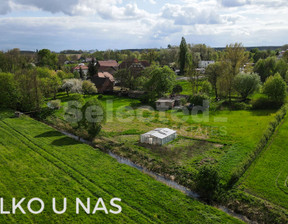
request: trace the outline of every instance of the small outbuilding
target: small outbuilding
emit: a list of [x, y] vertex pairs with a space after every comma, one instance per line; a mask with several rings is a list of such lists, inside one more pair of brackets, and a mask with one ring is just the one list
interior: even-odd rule
[[173, 108], [174, 106], [175, 101], [176, 100], [172, 99], [161, 98], [159, 99], [155, 102], [156, 104], [156, 109], [159, 110], [168, 110]]
[[141, 135], [140, 138], [140, 142], [152, 145], [163, 145], [175, 139], [176, 139], [177, 136], [176, 131], [173, 130], [168, 128], [157, 128], [153, 130]]

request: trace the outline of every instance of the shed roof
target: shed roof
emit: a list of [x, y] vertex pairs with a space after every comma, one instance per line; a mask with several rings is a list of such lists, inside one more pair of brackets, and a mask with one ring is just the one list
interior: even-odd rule
[[167, 102], [172, 103], [176, 101], [173, 99], [159, 99], [155, 102], [157, 103], [158, 102]]
[[168, 128], [157, 128], [155, 129], [144, 134], [143, 133], [144, 137], [146, 135], [151, 135], [160, 139], [164, 139], [166, 137], [176, 133], [177, 132], [173, 130]]

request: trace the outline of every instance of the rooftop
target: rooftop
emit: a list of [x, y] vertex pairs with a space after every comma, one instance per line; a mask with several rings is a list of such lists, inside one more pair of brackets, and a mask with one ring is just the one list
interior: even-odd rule
[[102, 67], [118, 67], [119, 65], [117, 61], [115, 60], [108, 60], [106, 61], [98, 61], [98, 62], [101, 68]]
[[113, 76], [113, 75], [108, 72], [98, 72], [98, 77], [103, 78], [109, 78], [111, 82], [114, 82], [115, 80]]
[[151, 135], [158, 138], [162, 139], [172, 134], [173, 134], [177, 132], [173, 130], [168, 128], [157, 128], [144, 134], [142, 135]]

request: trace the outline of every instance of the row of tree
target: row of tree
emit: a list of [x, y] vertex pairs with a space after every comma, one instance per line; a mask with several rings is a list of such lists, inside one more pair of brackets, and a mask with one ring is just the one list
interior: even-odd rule
[[59, 90], [64, 90], [69, 93], [69, 92], [73, 92], [85, 94], [92, 94], [97, 92], [95, 85], [91, 81], [85, 80], [75, 79], [73, 73], [66, 73], [60, 70], [56, 72], [47, 68], [43, 67], [34, 67], [36, 68], [23, 69], [14, 73], [8, 73], [0, 72], [0, 107], [16, 109], [23, 111], [36, 111], [40, 109], [44, 102], [45, 98], [50, 98], [56, 99], [57, 94]]

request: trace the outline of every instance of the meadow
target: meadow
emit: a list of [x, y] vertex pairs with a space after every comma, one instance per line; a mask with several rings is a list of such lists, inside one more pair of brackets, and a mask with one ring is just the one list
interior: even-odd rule
[[[173, 170], [177, 169], [182, 170], [186, 173], [195, 174], [202, 165], [208, 164], [214, 166], [218, 169], [224, 183], [227, 183], [231, 177], [232, 173], [242, 165], [248, 155], [252, 153], [274, 115], [276, 111], [270, 110], [246, 111], [242, 110], [238, 111], [225, 110], [215, 111], [211, 110], [207, 113], [193, 115], [187, 110], [182, 111], [172, 110], [163, 112], [157, 111], [152, 108], [141, 105], [139, 100], [122, 97], [104, 95], [100, 100], [107, 112], [107, 121], [103, 126], [99, 136], [95, 139], [95, 143], [103, 146], [123, 156], [129, 157], [135, 162], [147, 166], [155, 171], [155, 167], [165, 165], [169, 170], [169, 175], [173, 175]], [[163, 147], [155, 148], [139, 145], [139, 136], [143, 133], [159, 127], [167, 127], [176, 130], [179, 137], [177, 140]], [[62, 102], [62, 108], [51, 115], [45, 117], [45, 121], [58, 126], [64, 121], [64, 113], [66, 104], [71, 98], [62, 93], [57, 96]], [[86, 100], [94, 96], [85, 96]], [[161, 174], [166, 173], [162, 168]]]
[[[108, 155], [98, 150], [67, 137], [50, 127], [26, 116], [19, 118], [9, 118], [13, 115], [8, 112], [0, 112], [0, 169], [1, 175], [0, 188], [1, 196], [6, 201], [11, 201], [12, 196], [18, 199], [23, 197], [28, 198], [39, 197], [48, 204], [53, 197], [60, 199], [66, 197], [68, 201], [67, 212], [61, 215], [54, 214], [49, 206], [40, 214], [36, 215], [28, 214], [24, 215], [17, 210], [15, 215], [0, 215], [0, 223], [105, 223], [241, 223], [241, 222], [212, 207], [203, 204], [159, 182], [135, 169], [119, 163]], [[76, 197], [84, 200], [89, 197], [95, 203], [100, 196], [106, 202], [115, 197], [121, 198], [122, 213], [115, 215], [111, 214], [107, 215], [100, 211], [93, 215], [88, 215], [82, 211], [77, 215], [72, 204]], [[7, 203], [4, 210], [11, 210], [11, 204]], [[112, 208], [107, 203], [107, 209]]]
[[275, 132], [273, 137], [269, 144], [247, 171], [241, 180], [240, 183], [239, 189], [260, 198], [264, 198], [266, 200], [282, 207], [283, 208], [288, 209], [288, 187], [287, 183], [288, 177], [288, 166], [287, 162], [288, 158], [287, 148], [288, 142], [288, 115], [285, 119], [276, 132]]

